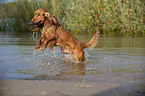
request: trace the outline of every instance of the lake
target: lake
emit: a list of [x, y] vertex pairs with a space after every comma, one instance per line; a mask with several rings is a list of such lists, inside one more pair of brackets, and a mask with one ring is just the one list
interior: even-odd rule
[[[95, 81], [102, 82], [127, 82], [131, 83], [138, 82], [144, 82], [145, 80], [145, 37], [121, 37], [105, 36], [101, 36], [99, 40], [99, 44], [94, 48], [87, 48], [85, 49], [85, 53], [86, 61], [82, 62], [78, 62], [74, 60], [73, 56], [68, 55], [64, 54], [61, 53], [59, 47], [55, 47], [53, 51], [46, 48], [42, 53], [42, 51], [35, 53], [33, 53], [35, 49], [36, 44], [39, 38], [35, 39], [37, 40], [32, 39], [32, 35], [31, 33], [27, 34], [21, 33], [17, 34], [5, 32], [0, 32], [0, 78], [1, 80], [5, 79], [12, 80], [12, 79], [17, 80], [15, 79], [22, 80], [49, 80], [72, 81], [80, 81], [84, 80], [90, 82], [97, 82]], [[76, 37], [81, 41], [85, 43], [89, 41], [91, 37], [91, 35], [87, 36], [83, 35], [77, 35]]]

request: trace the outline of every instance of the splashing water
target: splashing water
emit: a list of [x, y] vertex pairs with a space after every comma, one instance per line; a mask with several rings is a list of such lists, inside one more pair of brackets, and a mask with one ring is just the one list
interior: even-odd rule
[[[20, 34], [16, 35], [5, 34], [1, 34], [0, 37], [0, 49], [1, 47], [0, 54], [0, 79], [20, 79], [43, 80], [63, 80], [72, 81], [76, 80], [81, 81], [84, 79], [87, 81], [97, 81], [126, 82], [143, 82], [144, 78], [145, 69], [144, 61], [145, 63], [145, 56], [144, 52], [145, 48], [144, 38], [139, 37], [139, 38], [114, 38], [110, 38], [104, 37], [103, 39], [99, 40], [100, 42], [97, 48], [90, 48], [92, 49], [87, 48], [84, 50], [85, 52], [86, 61], [80, 62], [75, 61], [73, 55], [69, 55], [61, 53], [61, 51], [59, 47], [54, 47], [54, 51], [52, 52], [53, 51], [47, 49], [43, 52], [41, 51], [36, 54], [32, 55], [32, 53], [34, 50], [36, 45], [33, 40], [30, 39], [30, 37], [23, 35], [22, 37]], [[80, 36], [81, 41], [86, 39], [81, 38], [84, 36]]]
[[38, 32], [33, 32], [33, 34], [31, 38], [31, 39], [36, 40], [38, 36]]

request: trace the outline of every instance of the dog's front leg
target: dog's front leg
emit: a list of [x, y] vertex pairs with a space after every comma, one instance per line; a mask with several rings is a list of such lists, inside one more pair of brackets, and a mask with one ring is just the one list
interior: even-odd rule
[[40, 46], [44, 40], [44, 36], [41, 36], [37, 44], [34, 52], [38, 52], [36, 51], [40, 50]]
[[44, 50], [46, 47], [46, 46], [50, 40], [51, 40], [55, 39], [55, 35], [49, 35], [48, 37], [47, 35], [47, 39], [46, 37], [44, 41], [41, 45], [40, 48], [40, 50]]

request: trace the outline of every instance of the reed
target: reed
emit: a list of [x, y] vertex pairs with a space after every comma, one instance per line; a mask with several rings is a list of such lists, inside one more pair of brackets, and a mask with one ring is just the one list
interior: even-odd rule
[[1, 3], [0, 6], [0, 30], [3, 31], [23, 32], [27, 32], [33, 29], [25, 24], [29, 22], [30, 22], [33, 16], [34, 11], [40, 8], [44, 8], [47, 11], [56, 16], [63, 26], [67, 29], [74, 34], [89, 34], [93, 32], [94, 30], [98, 28], [101, 33], [104, 34], [121, 35], [125, 36], [132, 35], [145, 35], [145, 19], [144, 4], [144, 0], [40, 0], [16, 0], [15, 2], [5, 3]]

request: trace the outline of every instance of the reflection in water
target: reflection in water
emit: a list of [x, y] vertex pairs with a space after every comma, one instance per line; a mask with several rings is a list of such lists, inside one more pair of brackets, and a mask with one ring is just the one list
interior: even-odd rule
[[[117, 38], [113, 37], [104, 37], [100, 38], [100, 40], [99, 44], [96, 48], [88, 49], [90, 48], [85, 49], [86, 53], [86, 61], [84, 62], [77, 62], [70, 56], [69, 58], [66, 54], [61, 54], [60, 49], [56, 46], [53, 52], [47, 49], [43, 52], [39, 52], [39, 53], [34, 55], [33, 53], [36, 45], [35, 41], [31, 39], [31, 34], [19, 35], [21, 34], [2, 34], [1, 32], [0, 37], [0, 79], [19, 79], [52, 80], [82, 80], [85, 78], [86, 81], [97, 81], [109, 80], [113, 82], [115, 81], [126, 82], [131, 82], [129, 81], [137, 82], [144, 81], [145, 65], [145, 44], [144, 42], [145, 38], [143, 37], [133, 37], [135, 38], [126, 37], [122, 38], [118, 37]], [[78, 36], [78, 40], [79, 39], [83, 42], [87, 42], [86, 38], [86, 36]], [[88, 38], [87, 37], [88, 40], [92, 37]]]
[[[62, 81], [69, 80], [73, 80], [77, 79], [71, 76], [76, 76], [85, 75], [85, 70], [84, 72], [85, 68], [83, 63], [73, 63], [75, 64], [70, 63], [72, 64], [67, 64], [63, 66], [64, 67], [59, 69], [61, 69], [60, 72], [52, 76], [53, 75], [44, 74], [40, 74], [36, 75], [30, 79], [39, 80], [64, 80]], [[78, 77], [77, 82], [79, 79]]]
[[[42, 80], [43, 77], [43, 80], [68, 80], [67, 76], [76, 76], [85, 75], [85, 62], [80, 62], [74, 61], [74, 60], [73, 56], [69, 56], [65, 54], [63, 57], [62, 55], [57, 57], [56, 55], [60, 55], [56, 53], [53, 53], [53, 55], [47, 54], [45, 51], [45, 56], [49, 58], [49, 60], [45, 58], [44, 60], [44, 58], [40, 60], [40, 55], [36, 56], [35, 59], [36, 61], [36, 58], [39, 58], [37, 62], [38, 68], [36, 68], [40, 70], [38, 71], [44, 74], [38, 74], [33, 77], [33, 79], [37, 79]], [[53, 56], [54, 54], [55, 58], [54, 60]], [[73, 80], [73, 78], [68, 79], [71, 80]], [[48, 73], [49, 71], [49, 75]]]
[[[78, 76], [81, 75], [85, 75], [85, 70], [84, 63], [77, 63], [73, 64], [67, 64], [62, 71], [61, 74], [68, 75]], [[66, 68], [67, 71], [65, 71]]]

